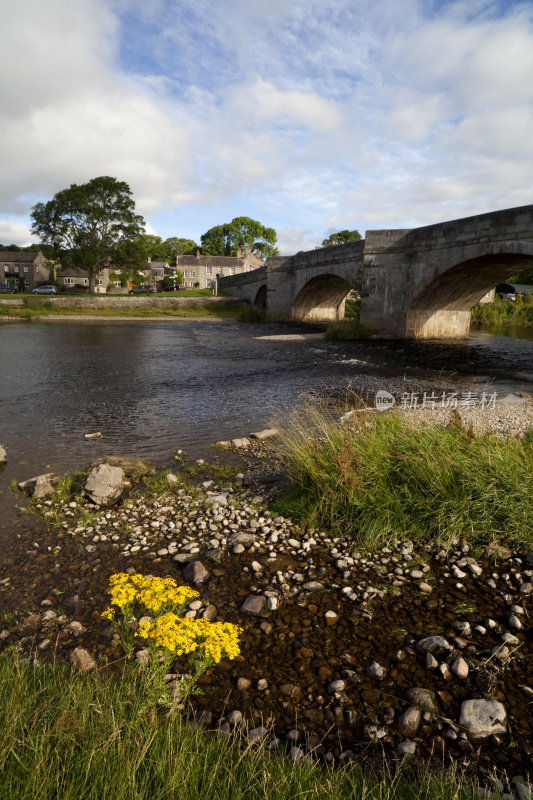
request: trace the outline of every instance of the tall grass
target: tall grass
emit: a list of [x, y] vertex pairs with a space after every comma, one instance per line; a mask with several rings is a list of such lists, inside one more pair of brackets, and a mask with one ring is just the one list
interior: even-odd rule
[[12, 800], [80, 800], [266, 800], [304, 800], [309, 797], [325, 800], [460, 800], [473, 797], [471, 790], [453, 775], [427, 773], [414, 780], [400, 774], [381, 780], [359, 767], [348, 770], [334, 770], [303, 762], [293, 763], [281, 755], [271, 755], [265, 747], [246, 744], [246, 739], [209, 734], [192, 726], [178, 715], [164, 716], [145, 706], [141, 688], [128, 673], [118, 680], [93, 674], [74, 673], [65, 666], [29, 665], [5, 653], [0, 660], [0, 797]]
[[266, 314], [254, 306], [250, 305], [246, 305], [241, 308], [237, 318], [239, 322], [247, 323], [251, 323], [264, 322], [266, 318]]
[[433, 541], [447, 547], [456, 536], [480, 546], [500, 537], [510, 544], [531, 546], [533, 526], [533, 444], [530, 436], [521, 442], [489, 436], [479, 437], [459, 426], [418, 426], [397, 414], [361, 415], [351, 426], [341, 426], [325, 412], [310, 408], [276, 424], [279, 428], [292, 486], [289, 494], [279, 501], [276, 508], [306, 524], [326, 526], [339, 534], [352, 536], [355, 544], [375, 548], [399, 537]]

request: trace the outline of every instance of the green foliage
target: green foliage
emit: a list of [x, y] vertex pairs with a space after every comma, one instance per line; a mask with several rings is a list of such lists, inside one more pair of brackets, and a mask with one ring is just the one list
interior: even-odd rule
[[329, 324], [326, 329], [326, 340], [339, 340], [350, 341], [357, 340], [361, 338], [367, 338], [372, 334], [371, 330], [360, 323], [357, 319], [350, 318]]
[[201, 236], [202, 253], [206, 255], [221, 256], [236, 256], [239, 247], [242, 251], [246, 246], [250, 246], [252, 251], [261, 253], [265, 258], [279, 254], [276, 246], [277, 236], [275, 229], [263, 226], [260, 222], [247, 217], [236, 217], [229, 223], [213, 227]]
[[104, 673], [79, 674], [64, 665], [41, 665], [4, 654], [0, 659], [0, 795], [11, 800], [80, 800], [170, 800], [197, 800], [205, 798], [212, 800], [350, 800], [466, 800], [473, 797], [472, 788], [453, 773], [425, 772], [418, 777], [401, 773], [377, 777], [370, 768], [329, 769], [315, 763], [293, 762], [281, 754], [273, 755], [266, 745], [251, 745], [237, 733], [228, 739], [189, 724], [181, 715], [158, 715], [155, 709], [146, 710], [145, 684], [127, 664], [116, 678]]
[[163, 246], [165, 250], [165, 260], [172, 264], [176, 264], [176, 255], [195, 255], [198, 248], [196, 242], [190, 239], [175, 237], [169, 237], [164, 241]]
[[507, 544], [530, 547], [533, 527], [533, 448], [528, 437], [522, 442], [489, 435], [478, 437], [456, 424], [447, 428], [418, 424], [391, 413], [376, 415], [371, 425], [368, 414], [355, 416], [353, 425], [340, 425], [325, 412], [310, 409], [278, 422], [293, 489], [291, 494], [277, 506], [282, 513], [287, 509], [305, 524], [327, 526], [339, 534], [350, 535], [358, 546], [378, 547], [393, 539], [407, 537], [416, 540], [430, 540], [447, 547], [456, 536], [475, 545], [486, 545], [501, 537]]
[[354, 241], [358, 241], [362, 238], [358, 230], [344, 230], [331, 234], [327, 239], [322, 240], [322, 247], [325, 247], [344, 244]]
[[527, 327], [533, 327], [533, 298], [528, 294], [516, 301], [505, 300], [496, 295], [494, 303], [477, 304], [472, 310], [471, 315], [471, 327], [483, 326], [506, 327], [514, 326]]
[[261, 311], [254, 306], [246, 305], [241, 310], [238, 315], [238, 321], [245, 323], [251, 323], [264, 322], [266, 318], [265, 313]]
[[43, 242], [51, 246], [55, 256], [60, 258], [63, 266], [72, 265], [86, 269], [89, 275], [90, 292], [94, 292], [96, 272], [113, 263], [123, 264], [129, 259], [135, 260], [140, 255], [135, 243], [144, 228], [144, 219], [135, 213], [135, 206], [128, 184], [107, 176], [101, 176], [81, 185], [72, 184], [69, 188], [58, 192], [48, 203], [37, 203], [32, 209], [32, 233], [40, 237]]

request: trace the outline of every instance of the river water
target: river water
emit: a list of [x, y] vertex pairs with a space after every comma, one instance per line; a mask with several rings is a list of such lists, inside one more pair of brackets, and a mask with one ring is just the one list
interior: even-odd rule
[[[194, 455], [205, 455], [212, 442], [244, 435], [267, 426], [276, 412], [294, 405], [309, 392], [341, 388], [350, 382], [356, 389], [402, 387], [421, 381], [489, 387], [501, 395], [514, 391], [533, 392], [533, 343], [529, 340], [478, 332], [462, 343], [387, 342], [375, 340], [349, 343], [327, 343], [317, 330], [281, 324], [242, 325], [234, 321], [85, 321], [0, 323], [0, 442], [8, 451], [8, 464], [0, 469], [0, 537], [12, 523], [13, 494], [8, 490], [11, 480], [23, 480], [45, 471], [65, 472], [106, 454], [129, 455], [154, 459], [160, 466], [170, 461], [174, 449], [181, 448]], [[104, 434], [100, 440], [86, 441], [83, 434], [98, 431]]]

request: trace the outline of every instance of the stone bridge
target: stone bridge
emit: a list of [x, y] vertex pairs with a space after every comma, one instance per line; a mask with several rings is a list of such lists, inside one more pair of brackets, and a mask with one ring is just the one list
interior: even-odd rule
[[361, 296], [361, 322], [383, 336], [407, 338], [460, 338], [468, 335], [471, 308], [494, 286], [533, 264], [533, 204], [413, 229], [367, 231], [363, 241], [299, 253], [290, 257], [269, 259], [266, 266], [250, 272], [220, 279], [221, 290], [265, 309], [269, 319], [316, 322], [343, 319], [345, 298], [353, 287], [359, 288]]

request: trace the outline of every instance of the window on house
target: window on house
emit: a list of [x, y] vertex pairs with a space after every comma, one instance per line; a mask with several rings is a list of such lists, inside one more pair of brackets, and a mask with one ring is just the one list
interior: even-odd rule
[[191, 270], [190, 272], [190, 276], [191, 278], [195, 278], [196, 276], [196, 272], [195, 270]]
[[4, 272], [7, 273], [9, 272], [9, 267], [8, 265], [4, 265]]
[[30, 283], [29, 278], [25, 278], [24, 281], [24, 283], [25, 287], [29, 287]]
[[230, 267], [230, 273], [228, 274], [232, 275], [235, 275], [235, 269], [234, 267]]
[[98, 279], [97, 284], [98, 285], [100, 286], [103, 285], [103, 281], [102, 279]]
[[64, 280], [64, 284], [67, 285], [73, 285], [74, 283], [74, 279], [69, 277], [65, 277]]
[[29, 268], [30, 267], [26, 266], [25, 265], [23, 269], [24, 273], [28, 273], [29, 272]]
[[88, 278], [84, 278], [83, 281], [83, 285], [88, 285], [89, 283], [89, 282]]
[[211, 275], [212, 273], [212, 267], [210, 266], [206, 266], [205, 271], [206, 271], [206, 275]]
[[184, 278], [187, 278], [188, 276], [188, 272], [185, 270], [183, 273]]
[[194, 288], [195, 284], [195, 282], [194, 281], [190, 281], [190, 284], [189, 284], [191, 288]]

